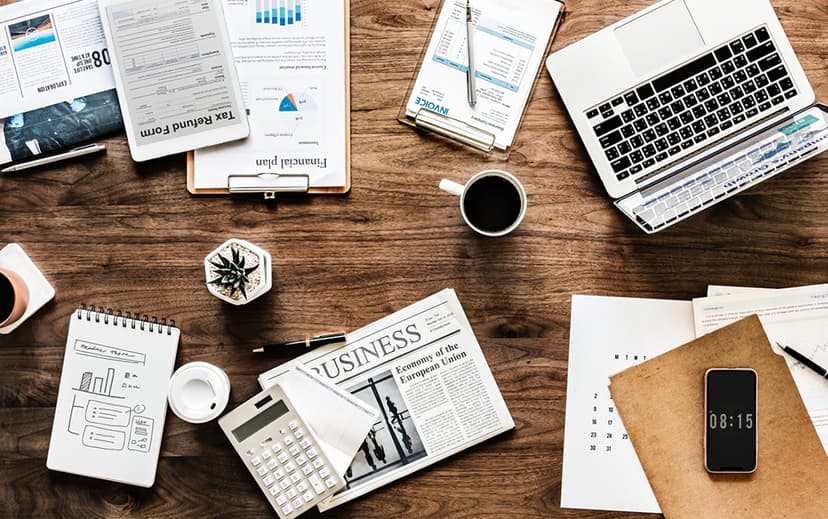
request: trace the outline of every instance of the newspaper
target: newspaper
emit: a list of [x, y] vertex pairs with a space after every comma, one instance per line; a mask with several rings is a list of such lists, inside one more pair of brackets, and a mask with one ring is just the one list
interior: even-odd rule
[[0, 130], [0, 164], [27, 159], [122, 130], [123, 123], [117, 99], [109, 52], [103, 30], [96, 0], [29, 0], [0, 7]]
[[[350, 334], [346, 345], [315, 350], [295, 360], [372, 406], [380, 408], [380, 414], [345, 475], [346, 487], [318, 506], [324, 511], [349, 501], [514, 427], [513, 421], [455, 292], [447, 289]], [[289, 363], [259, 375], [262, 388], [268, 388]]]

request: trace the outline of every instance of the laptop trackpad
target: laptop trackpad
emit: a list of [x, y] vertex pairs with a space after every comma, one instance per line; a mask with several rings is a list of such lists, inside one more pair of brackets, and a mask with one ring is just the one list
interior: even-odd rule
[[678, 60], [705, 44], [686, 5], [684, 0], [674, 0], [615, 29], [615, 34], [633, 70], [637, 75], [646, 76], [659, 71], [671, 65], [677, 64]]

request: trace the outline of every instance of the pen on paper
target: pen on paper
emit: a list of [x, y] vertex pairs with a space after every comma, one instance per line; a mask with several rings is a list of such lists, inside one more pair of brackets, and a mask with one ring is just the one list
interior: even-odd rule
[[784, 346], [778, 342], [776, 344], [792, 357], [815, 372], [820, 376], [824, 378], [828, 378], [828, 370], [820, 366], [802, 354], [790, 347]]
[[254, 353], [261, 353], [270, 352], [282, 349], [299, 346], [303, 346], [310, 349], [337, 343], [344, 343], [348, 340], [345, 332], [337, 332], [305, 338], [301, 340], [291, 341], [274, 344], [268, 344], [253, 350]]
[[66, 152], [37, 159], [28, 162], [15, 165], [0, 170], [0, 173], [5, 173], [21, 171], [25, 170], [74, 158], [101, 152], [106, 150], [106, 146], [99, 144], [92, 144], [79, 147]]
[[473, 56], [474, 52], [473, 37], [474, 28], [472, 20], [472, 11], [470, 5], [470, 0], [467, 0], [466, 5], [466, 19], [467, 41], [468, 66], [466, 71], [467, 81], [468, 104], [472, 107], [476, 105], [477, 98], [476, 91], [475, 78], [474, 61]]

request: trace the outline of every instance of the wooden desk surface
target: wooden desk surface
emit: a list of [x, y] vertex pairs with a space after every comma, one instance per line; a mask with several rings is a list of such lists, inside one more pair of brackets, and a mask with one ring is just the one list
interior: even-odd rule
[[[435, 0], [352, 0], [353, 190], [347, 197], [322, 197], [271, 204], [222, 198], [192, 198], [186, 193], [183, 155], [139, 165], [130, 160], [125, 137], [110, 138], [106, 155], [31, 174], [0, 178], [0, 241], [21, 243], [54, 284], [57, 298], [11, 336], [0, 336], [0, 516], [17, 517], [62, 515], [68, 517], [270, 517], [274, 516], [215, 423], [196, 427], [169, 415], [155, 487], [140, 489], [46, 471], [45, 463], [70, 312], [81, 302], [174, 316], [183, 332], [176, 365], [201, 359], [224, 367], [232, 378], [232, 406], [257, 391], [256, 375], [290, 356], [254, 357], [249, 350], [260, 343], [335, 328], [357, 328], [447, 286], [456, 288], [517, 425], [515, 430], [327, 514], [345, 517], [593, 517], [597, 512], [559, 509], [571, 293], [686, 299], [703, 294], [708, 283], [779, 287], [825, 282], [828, 271], [828, 153], [658, 235], [647, 237], [613, 207], [589, 163], [547, 75], [540, 80], [510, 160], [505, 165], [424, 138], [395, 120], [439, 1]], [[490, 166], [504, 167], [524, 181], [531, 201], [524, 225], [511, 237], [492, 240], [476, 238], [462, 224], [456, 200], [436, 189], [443, 176], [459, 180]], [[274, 291], [245, 308], [231, 308], [210, 296], [203, 284], [203, 255], [230, 236], [248, 239], [273, 253]], [[828, 101], [828, 10], [823, 2], [773, 1], [774, 5], [819, 99]], [[568, 13], [553, 46], [558, 49], [648, 5], [650, 1], [569, 0]]]

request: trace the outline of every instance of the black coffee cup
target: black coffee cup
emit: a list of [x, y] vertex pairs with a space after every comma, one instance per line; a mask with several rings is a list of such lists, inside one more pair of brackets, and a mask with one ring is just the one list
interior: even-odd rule
[[509, 173], [499, 170], [486, 170], [476, 174], [464, 185], [445, 179], [440, 182], [440, 189], [460, 197], [460, 205], [461, 213], [468, 226], [481, 235], [495, 237], [508, 234], [517, 228], [525, 216], [527, 205], [527, 196], [524, 188], [517, 178]]

